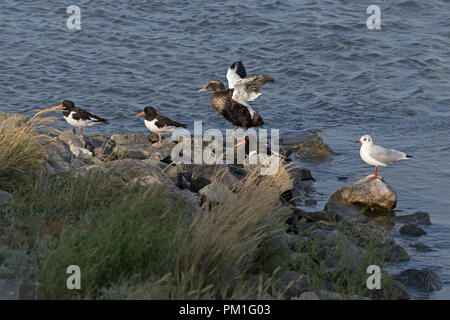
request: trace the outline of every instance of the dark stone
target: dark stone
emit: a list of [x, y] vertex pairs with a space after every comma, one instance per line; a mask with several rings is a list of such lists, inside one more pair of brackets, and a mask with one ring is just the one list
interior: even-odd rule
[[384, 254], [384, 261], [387, 262], [400, 262], [409, 261], [410, 259], [409, 255], [406, 250], [402, 247], [394, 243], [391, 243], [385, 242], [380, 244], [376, 247], [379, 248]]
[[426, 235], [426, 232], [421, 228], [414, 223], [409, 223], [402, 226], [399, 231], [401, 235], [406, 235], [418, 237], [424, 235]]
[[329, 157], [333, 155], [333, 152], [329, 146], [323, 142], [323, 139], [315, 133], [311, 131], [304, 131], [298, 132], [294, 132], [288, 133], [280, 139], [280, 144], [286, 146], [290, 146], [297, 151], [294, 157], [307, 161], [322, 161]]
[[363, 217], [363, 211], [360, 207], [353, 205], [335, 201], [331, 201], [326, 204], [323, 211], [327, 213], [331, 216], [336, 217], [337, 221], [339, 221], [343, 219], [347, 221], [355, 221]]
[[307, 212], [301, 209], [297, 208], [294, 209], [294, 214], [298, 217], [298, 221], [299, 220], [303, 218], [310, 222], [327, 221], [338, 221], [343, 220], [341, 216], [332, 212], [323, 211], [321, 212]]
[[400, 216], [395, 216], [394, 219], [395, 222], [400, 222], [405, 223], [412, 222], [418, 224], [427, 225], [427, 226], [431, 225], [431, 221], [430, 216], [427, 212], [420, 212], [420, 211], [413, 214]]
[[418, 242], [417, 243], [411, 244], [410, 243], [410, 247], [412, 247], [416, 249], [417, 251], [424, 252], [430, 252], [434, 251], [431, 247], [422, 243]]
[[210, 184], [212, 182], [208, 179], [203, 177], [199, 177], [191, 181], [189, 188], [190, 191], [196, 193], [202, 189], [206, 186]]
[[420, 270], [416, 269], [408, 269], [395, 276], [395, 278], [406, 285], [406, 286], [421, 290], [428, 292], [437, 291], [443, 288], [443, 283], [439, 275], [435, 271], [430, 268], [425, 268]]

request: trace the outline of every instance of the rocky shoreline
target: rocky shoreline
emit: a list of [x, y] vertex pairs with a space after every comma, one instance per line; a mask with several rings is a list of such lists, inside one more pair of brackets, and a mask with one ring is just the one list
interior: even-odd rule
[[[389, 279], [389, 289], [365, 290], [366, 295], [346, 297], [337, 291], [332, 279], [337, 279], [347, 272], [365, 272], [366, 261], [371, 261], [373, 253], [380, 254], [384, 263], [394, 263], [411, 260], [405, 249], [395, 243], [390, 231], [394, 223], [404, 224], [400, 229], [401, 235], [416, 238], [426, 233], [418, 224], [431, 225], [428, 213], [420, 212], [396, 217], [393, 211], [397, 202], [396, 191], [382, 179], [370, 180], [370, 176], [338, 189], [330, 198], [323, 210], [316, 212], [309, 212], [302, 209], [309, 196], [308, 191], [314, 180], [309, 170], [280, 160], [288, 169], [274, 192], [278, 192], [280, 201], [288, 212], [283, 242], [280, 280], [286, 282], [287, 290], [284, 298], [297, 300], [338, 299], [376, 299], [380, 298], [409, 299], [409, 289], [430, 292], [442, 288], [442, 282], [436, 272], [428, 268], [420, 270], [408, 269], [397, 275], [383, 274], [382, 279]], [[112, 177], [124, 185], [153, 188], [162, 185], [175, 193], [189, 206], [198, 208], [206, 201], [220, 203], [233, 196], [235, 185], [252, 172], [252, 165], [202, 164], [172, 164], [171, 150], [178, 143], [166, 138], [158, 149], [153, 146], [153, 138], [138, 134], [124, 134], [81, 136], [70, 130], [59, 132], [46, 130], [49, 139], [42, 139], [48, 157], [41, 168], [46, 175], [55, 175], [73, 172], [75, 176], [83, 176], [90, 172], [98, 172]], [[302, 159], [326, 158], [332, 155], [332, 151], [320, 137], [310, 132], [306, 132], [295, 139], [282, 139], [282, 154]], [[0, 279], [0, 299], [30, 299], [30, 292], [24, 289], [24, 279]], [[4, 204], [11, 200], [11, 193], [0, 191], [0, 203]], [[427, 246], [420, 243], [413, 243], [417, 250], [427, 250]], [[315, 290], [320, 283], [321, 290]]]

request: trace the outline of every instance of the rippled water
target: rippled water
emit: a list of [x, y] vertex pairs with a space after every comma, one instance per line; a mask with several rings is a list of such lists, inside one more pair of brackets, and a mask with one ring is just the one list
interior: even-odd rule
[[[108, 125], [89, 128], [86, 133], [147, 132], [141, 120], [131, 117], [144, 106], [153, 105], [162, 113], [192, 126], [194, 120], [203, 120], [206, 127], [229, 128], [229, 124], [210, 107], [208, 95], [196, 92], [208, 81], [214, 79], [225, 80], [226, 67], [234, 60], [243, 60], [249, 74], [262, 74], [274, 76], [276, 83], [265, 86], [261, 97], [252, 104], [264, 118], [268, 128], [279, 128], [282, 132], [289, 130], [316, 129], [337, 154], [325, 163], [307, 164], [316, 180], [318, 209], [338, 187], [361, 178], [373, 170], [359, 159], [359, 146], [352, 143], [363, 134], [370, 133], [377, 143], [414, 154], [414, 159], [381, 170], [381, 174], [398, 192], [398, 207], [404, 214], [420, 210], [430, 212], [433, 225], [424, 229], [429, 233], [418, 240], [438, 249], [431, 253], [419, 253], [408, 247], [410, 240], [398, 239], [408, 250], [412, 257], [411, 262], [395, 266], [393, 271], [428, 266], [436, 270], [445, 281], [445, 289], [431, 295], [431, 299], [450, 299], [450, 185], [449, 140], [450, 111], [450, 27], [449, 20], [450, 2], [446, 0], [377, 1], [381, 8], [382, 20], [381, 31], [369, 31], [366, 27], [366, 9], [373, 1], [247, 1], [244, 5], [239, 1], [172, 1], [168, 3], [160, 1], [76, 1], [81, 9], [81, 31], [66, 29], [66, 9], [71, 3], [64, 1], [23, 1], [2, 0], [0, 7], [0, 111], [29, 113], [33, 109], [53, 106], [68, 98], [98, 115], [114, 120]], [[63, 118], [55, 125], [63, 130], [69, 128]], [[338, 180], [338, 176], [348, 177], [347, 181]]]

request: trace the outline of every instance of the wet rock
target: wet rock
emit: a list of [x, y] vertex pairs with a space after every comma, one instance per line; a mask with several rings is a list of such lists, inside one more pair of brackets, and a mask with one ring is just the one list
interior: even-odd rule
[[220, 182], [215, 181], [210, 184], [206, 186], [199, 191], [199, 194], [204, 196], [210, 201], [220, 203], [224, 202], [227, 198], [233, 197], [233, 192]]
[[430, 268], [425, 268], [420, 270], [416, 269], [408, 269], [395, 276], [395, 278], [406, 285], [406, 286], [421, 290], [428, 292], [436, 291], [442, 289], [443, 283], [440, 277], [435, 271]]
[[418, 224], [427, 225], [427, 226], [431, 225], [431, 220], [430, 215], [426, 212], [422, 212], [420, 211], [413, 214], [400, 216], [395, 216], [394, 219], [395, 222], [407, 223], [410, 222]]
[[334, 217], [335, 221], [340, 221], [343, 219], [350, 222], [355, 222], [361, 219], [365, 218], [362, 209], [357, 206], [340, 202], [334, 201], [330, 201], [325, 205], [324, 209], [324, 213], [328, 214], [329, 217]]
[[410, 261], [410, 257], [406, 250], [402, 247], [401, 246], [391, 242], [384, 242], [377, 245], [378, 250], [379, 249], [384, 253], [384, 257], [383, 261], [388, 262], [399, 262]]
[[301, 159], [305, 161], [322, 161], [329, 157], [333, 155], [333, 151], [328, 145], [324, 143], [322, 138], [315, 133], [308, 131], [301, 131], [303, 132], [291, 133], [280, 139], [280, 144], [287, 146], [291, 146], [296, 151], [295, 157]]
[[0, 300], [31, 300], [35, 299], [35, 293], [31, 289], [29, 285], [22, 279], [0, 279]]
[[401, 235], [405, 235], [418, 237], [424, 235], [426, 235], [426, 232], [421, 228], [414, 223], [407, 223], [401, 227], [399, 231]]
[[310, 222], [327, 221], [341, 221], [341, 216], [337, 215], [332, 212], [325, 211], [317, 212], [308, 212], [299, 208], [295, 208], [294, 211], [295, 216], [297, 216], [298, 220], [305, 219]]
[[396, 206], [397, 200], [395, 191], [392, 187], [385, 183], [384, 179], [380, 176], [379, 178], [372, 180], [372, 174], [363, 179], [349, 185], [340, 188], [330, 197], [329, 202], [335, 201], [347, 204], [353, 204], [373, 210], [379, 213], [390, 213]]
[[8, 203], [9, 201], [12, 197], [12, 195], [8, 192], [1, 190], [0, 191], [0, 205], [3, 204]]
[[143, 135], [139, 134], [113, 134], [110, 139], [113, 142], [117, 145], [136, 145], [151, 146], [152, 144], [148, 139], [148, 138]]
[[415, 248], [417, 251], [422, 252], [430, 252], [434, 251], [431, 247], [422, 243], [418, 242], [417, 242], [413, 244], [408, 245], [411, 247]]

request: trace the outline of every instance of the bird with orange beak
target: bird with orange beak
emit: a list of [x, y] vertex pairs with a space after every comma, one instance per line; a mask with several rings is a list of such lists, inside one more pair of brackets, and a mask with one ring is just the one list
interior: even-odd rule
[[107, 123], [108, 120], [97, 116], [85, 110], [75, 107], [75, 105], [72, 101], [64, 100], [62, 104], [52, 108], [56, 110], [62, 108], [64, 118], [70, 125], [79, 129], [79, 134], [82, 135], [82, 129], [100, 123]]
[[186, 125], [175, 121], [168, 118], [162, 115], [158, 114], [154, 108], [149, 106], [144, 108], [144, 111], [135, 116], [136, 117], [140, 116], [145, 115], [144, 122], [148, 130], [159, 135], [159, 142], [155, 146], [160, 148], [162, 139], [162, 134], [169, 134], [179, 128], [186, 128]]

